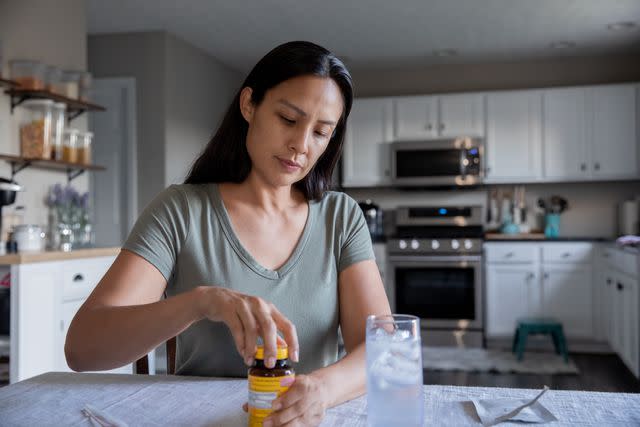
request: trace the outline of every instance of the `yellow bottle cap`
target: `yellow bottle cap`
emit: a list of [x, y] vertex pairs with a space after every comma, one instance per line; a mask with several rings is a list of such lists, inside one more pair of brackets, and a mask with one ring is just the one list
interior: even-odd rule
[[[278, 346], [277, 351], [276, 359], [280, 360], [287, 359], [288, 357], [288, 348], [286, 347], [282, 347]], [[255, 358], [257, 360], [264, 360], [264, 348], [262, 345], [258, 346], [257, 347]]]

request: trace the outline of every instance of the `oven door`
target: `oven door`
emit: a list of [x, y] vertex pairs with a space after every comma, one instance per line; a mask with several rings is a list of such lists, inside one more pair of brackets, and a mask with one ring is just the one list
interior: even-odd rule
[[394, 312], [415, 315], [423, 319], [421, 326], [426, 329], [470, 329], [481, 330], [483, 326], [483, 311], [482, 307], [483, 295], [481, 257], [473, 255], [465, 256], [413, 256], [390, 257], [389, 262], [391, 269], [391, 288], [393, 292], [391, 299]]

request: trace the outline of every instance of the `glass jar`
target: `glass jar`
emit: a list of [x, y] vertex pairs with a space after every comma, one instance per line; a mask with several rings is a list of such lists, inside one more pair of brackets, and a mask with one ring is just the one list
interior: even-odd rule
[[62, 160], [63, 152], [63, 134], [66, 122], [66, 104], [62, 103], [53, 103], [53, 118], [51, 142], [51, 159], [56, 160]]
[[91, 146], [94, 134], [91, 132], [79, 132], [78, 137], [77, 162], [83, 164], [87, 164], [87, 165], [91, 163]]
[[66, 128], [63, 133], [63, 143], [62, 160], [66, 162], [75, 163], [78, 159], [78, 136], [79, 130], [71, 128]]
[[61, 94], [68, 98], [75, 99], [79, 99], [79, 81], [81, 76], [81, 72], [69, 70], [63, 72], [61, 80], [61, 86], [63, 93]]
[[57, 67], [53, 66], [46, 66], [44, 78], [45, 82], [45, 89], [50, 92], [58, 94], [62, 94], [60, 86], [62, 75], [62, 70]]
[[39, 252], [45, 250], [45, 234], [40, 226], [36, 225], [19, 225], [13, 228], [13, 238], [17, 245], [18, 252]]
[[54, 102], [50, 100], [28, 100], [23, 103], [26, 112], [23, 117], [23, 121], [20, 128], [20, 136], [21, 156], [28, 158], [36, 158], [49, 159], [51, 152], [51, 140], [53, 121], [53, 108]]
[[40, 90], [45, 89], [44, 77], [45, 65], [37, 61], [27, 60], [13, 60], [10, 62], [11, 74], [11, 79], [19, 84], [21, 89]]
[[90, 92], [92, 84], [92, 74], [89, 72], [82, 72], [80, 75], [79, 85], [80, 99], [87, 102], [90, 100]]

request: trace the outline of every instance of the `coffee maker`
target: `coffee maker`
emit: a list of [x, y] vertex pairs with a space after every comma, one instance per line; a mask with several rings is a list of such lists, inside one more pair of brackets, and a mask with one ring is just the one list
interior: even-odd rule
[[0, 178], [0, 234], [2, 231], [2, 207], [10, 205], [15, 202], [17, 192], [22, 190], [21, 186], [15, 182], [4, 178]]
[[378, 205], [374, 204], [369, 198], [363, 202], [360, 202], [359, 205], [363, 212], [371, 237], [374, 242], [383, 238], [384, 237], [383, 228], [383, 212]]

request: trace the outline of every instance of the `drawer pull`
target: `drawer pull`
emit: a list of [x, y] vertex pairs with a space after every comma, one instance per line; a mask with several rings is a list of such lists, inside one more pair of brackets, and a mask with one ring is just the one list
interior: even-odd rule
[[514, 256], [514, 252], [510, 252], [506, 254], [505, 253], [505, 258], [512, 258]]
[[606, 281], [606, 283], [608, 286], [611, 285], [612, 281], [609, 277]]
[[621, 291], [625, 288], [624, 287], [619, 281], [617, 284], [617, 288], [620, 292]]
[[566, 252], [562, 254], [563, 259], [564, 258], [567, 258], [571, 256], [572, 255], [568, 252]]
[[84, 278], [82, 274], [76, 274], [73, 278], [73, 282], [79, 282], [84, 281]]

